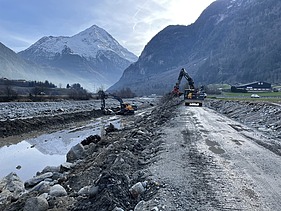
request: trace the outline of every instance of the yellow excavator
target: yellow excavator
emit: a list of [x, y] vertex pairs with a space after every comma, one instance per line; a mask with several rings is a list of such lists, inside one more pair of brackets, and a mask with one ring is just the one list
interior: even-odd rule
[[110, 112], [107, 108], [106, 110], [105, 102], [105, 98], [106, 99], [110, 97], [117, 100], [120, 104], [120, 109], [118, 109], [115, 113], [115, 114], [122, 115], [130, 115], [134, 114], [135, 110], [137, 110], [137, 106], [133, 105], [132, 105], [128, 103], [123, 102], [122, 98], [113, 94], [109, 93], [105, 93], [104, 91], [100, 90], [98, 93], [99, 97], [101, 100], [101, 110], [102, 110], [104, 114], [110, 114]]
[[[187, 106], [191, 106], [189, 105], [195, 104], [201, 107], [203, 104], [203, 103], [205, 96], [203, 89], [199, 89], [195, 88], [193, 79], [192, 79], [184, 68], [182, 68], [179, 74], [178, 79], [174, 88], [172, 91], [172, 95], [177, 96], [184, 94], [184, 99], [186, 107]], [[189, 87], [185, 88], [184, 93], [180, 92], [180, 84], [183, 77], [187, 80], [188, 84], [188, 86]]]

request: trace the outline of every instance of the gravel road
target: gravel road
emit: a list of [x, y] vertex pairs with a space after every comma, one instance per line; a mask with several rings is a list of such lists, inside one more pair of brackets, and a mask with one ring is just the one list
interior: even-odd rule
[[164, 183], [164, 188], [154, 198], [159, 201], [161, 210], [279, 210], [281, 206], [281, 170], [279, 167], [281, 163], [281, 157], [256, 143], [267, 137], [257, 131], [230, 119], [208, 108], [188, 107], [182, 106], [178, 108], [176, 117], [169, 121], [163, 131], [162, 137], [164, 150], [158, 157], [157, 161], [150, 167], [154, 179]]

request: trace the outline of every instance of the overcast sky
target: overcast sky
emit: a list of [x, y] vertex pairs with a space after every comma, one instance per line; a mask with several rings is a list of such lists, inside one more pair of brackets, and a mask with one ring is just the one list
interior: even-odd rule
[[184, 25], [189, 25], [195, 21], [206, 7], [216, 0], [0, 0], [0, 42], [16, 52], [27, 48], [44, 36], [72, 36], [88, 28], [94, 24], [104, 29], [116, 39], [119, 43], [130, 51], [139, 56], [144, 47], [150, 40], [155, 35], [166, 26], [179, 24]]

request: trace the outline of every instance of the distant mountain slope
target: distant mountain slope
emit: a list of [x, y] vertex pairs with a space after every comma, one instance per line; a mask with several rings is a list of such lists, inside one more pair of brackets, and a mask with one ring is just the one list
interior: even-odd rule
[[14, 76], [18, 76], [18, 78], [23, 78], [28, 77], [29, 73], [28, 75], [27, 69], [31, 68], [30, 67], [25, 61], [18, 56], [15, 52], [8, 48], [0, 42], [0, 77], [3, 78], [13, 78]]
[[108, 87], [117, 81], [121, 76], [123, 72], [131, 63], [136, 61], [137, 57], [119, 44], [114, 38], [103, 29], [93, 25], [93, 26], [71, 37], [59, 36], [61, 37], [55, 37], [51, 36], [42, 38], [26, 50], [19, 52], [19, 55], [23, 58], [41, 65], [62, 69], [72, 75], [76, 75], [85, 82], [81, 86], [85, 86], [89, 89], [100, 86]]
[[26, 61], [19, 56], [13, 51], [4, 45], [0, 42], [0, 78], [16, 79], [35, 80], [44, 82], [46, 80], [50, 80], [48, 81], [58, 84], [62, 83], [61, 77], [66, 81], [67, 81], [71, 84], [76, 82], [75, 76], [67, 73], [63, 70], [56, 68], [43, 67], [30, 62]]
[[181, 67], [185, 67], [195, 81], [196, 85], [212, 83], [244, 83], [258, 80], [267, 81], [273, 83], [281, 83], [281, 39], [280, 35], [281, 29], [281, 2], [278, 0], [257, 1], [249, 0], [218, 0], [213, 3], [205, 10], [194, 24], [187, 26], [168, 26], [156, 35], [147, 45], [144, 49], [138, 61], [127, 68], [118, 82], [108, 89], [111, 91], [125, 87], [129, 87], [138, 94], [164, 93], [171, 90], [175, 82]]

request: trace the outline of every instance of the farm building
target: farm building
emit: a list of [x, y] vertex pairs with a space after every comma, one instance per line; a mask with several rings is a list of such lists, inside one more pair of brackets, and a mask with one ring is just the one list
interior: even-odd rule
[[250, 83], [237, 86], [235, 86], [235, 88], [241, 90], [245, 90], [249, 92], [268, 92], [272, 91], [272, 87], [270, 83], [264, 82], [257, 81], [259, 82], [254, 82]]

